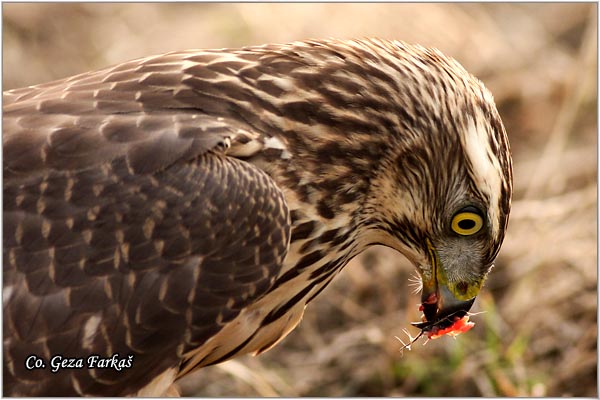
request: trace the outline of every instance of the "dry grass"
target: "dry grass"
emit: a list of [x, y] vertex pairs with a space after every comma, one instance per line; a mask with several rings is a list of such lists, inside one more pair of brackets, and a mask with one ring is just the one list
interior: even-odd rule
[[455, 340], [444, 338], [401, 354], [394, 335], [402, 336], [402, 328], [418, 318], [418, 297], [411, 295], [408, 280], [413, 269], [397, 252], [377, 247], [354, 260], [337, 279], [308, 309], [301, 326], [277, 347], [259, 358], [245, 357], [203, 370], [182, 383], [184, 394], [202, 396], [392, 396], [597, 396], [597, 4], [582, 4], [102, 4], [4, 4], [3, 89], [38, 83], [141, 56], [175, 49], [217, 47], [287, 41], [311, 37], [352, 37], [381, 36], [437, 47], [456, 58], [484, 81], [494, 94], [511, 139], [515, 163], [515, 197], [507, 239], [488, 283], [476, 304], [476, 328]]

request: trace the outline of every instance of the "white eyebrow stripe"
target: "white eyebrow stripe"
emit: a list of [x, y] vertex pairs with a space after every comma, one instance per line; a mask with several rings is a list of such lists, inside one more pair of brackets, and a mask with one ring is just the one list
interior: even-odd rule
[[492, 134], [488, 132], [489, 126], [476, 122], [469, 117], [466, 135], [464, 137], [464, 147], [470, 163], [472, 164], [473, 178], [477, 186], [489, 199], [489, 208], [488, 213], [493, 235], [496, 236], [499, 230], [500, 207], [499, 198], [501, 192], [502, 178], [501, 174], [502, 170], [498, 158], [492, 151], [489, 140]]

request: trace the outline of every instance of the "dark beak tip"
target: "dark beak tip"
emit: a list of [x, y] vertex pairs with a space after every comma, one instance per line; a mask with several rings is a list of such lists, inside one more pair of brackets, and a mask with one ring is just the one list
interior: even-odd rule
[[[474, 298], [464, 301], [454, 301], [450, 304], [442, 305], [442, 308], [438, 308], [439, 304], [431, 304], [423, 303], [422, 306], [426, 322], [423, 322], [424, 326], [436, 325], [441, 321], [453, 317], [462, 318], [469, 312], [476, 298]], [[415, 326], [420, 327], [414, 324], [412, 324]]]
[[419, 329], [426, 329], [431, 326], [432, 326], [432, 324], [428, 322], [411, 322], [410, 324], [415, 327]]
[[456, 315], [460, 318], [467, 314], [471, 308], [476, 298], [472, 298], [472, 299], [464, 301], [457, 301], [450, 304], [446, 307], [444, 307], [438, 311], [438, 318], [452, 316]]

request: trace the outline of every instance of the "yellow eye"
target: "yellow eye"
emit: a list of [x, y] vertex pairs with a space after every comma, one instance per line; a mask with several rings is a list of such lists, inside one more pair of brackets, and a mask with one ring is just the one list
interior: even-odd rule
[[454, 216], [452, 220], [451, 227], [453, 231], [460, 235], [467, 236], [472, 235], [480, 231], [483, 225], [483, 221], [482, 217], [478, 214], [473, 212], [459, 212]]

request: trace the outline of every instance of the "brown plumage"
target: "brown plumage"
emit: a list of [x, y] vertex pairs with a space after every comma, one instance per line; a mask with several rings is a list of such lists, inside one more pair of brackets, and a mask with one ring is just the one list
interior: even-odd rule
[[[194, 369], [249, 352], [261, 353], [283, 338], [300, 320], [305, 307], [350, 259], [372, 244], [383, 244], [399, 250], [413, 262], [422, 276], [424, 304], [435, 293], [437, 301], [425, 307], [426, 320], [434, 325], [467, 312], [500, 247], [508, 219], [512, 182], [510, 154], [505, 132], [489, 92], [457, 63], [435, 50], [377, 39], [357, 41], [326, 40], [228, 50], [192, 50], [149, 57], [42, 85], [4, 92], [4, 395], [158, 395], [166, 393], [174, 380]], [[63, 368], [51, 374], [50, 360], [57, 355], [88, 361], [92, 353], [104, 358], [133, 356], [130, 368]], [[47, 363], [47, 368], [28, 370], [26, 361], [32, 353]]]

